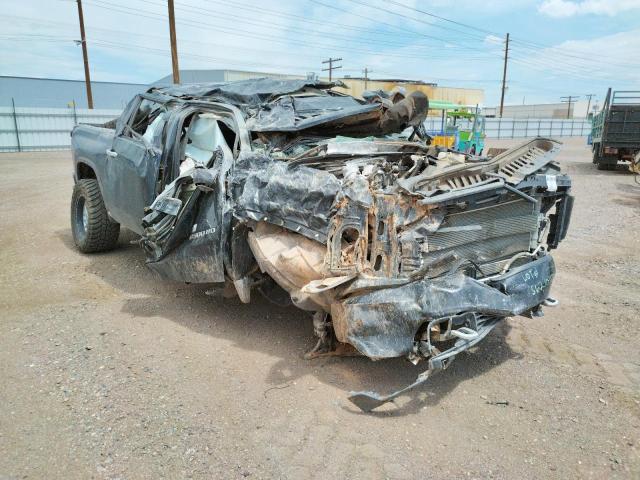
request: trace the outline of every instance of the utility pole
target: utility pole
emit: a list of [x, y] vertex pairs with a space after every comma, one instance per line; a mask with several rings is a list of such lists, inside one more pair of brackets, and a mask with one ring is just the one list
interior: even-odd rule
[[76, 0], [78, 9], [79, 21], [81, 38], [80, 42], [82, 47], [84, 67], [85, 78], [88, 108], [93, 110], [93, 102], [91, 84], [89, 66], [88, 55], [85, 31], [84, 24], [82, 4], [82, 0]]
[[368, 87], [368, 79], [369, 81], [368, 74], [373, 72], [366, 67], [365, 68], [363, 71], [364, 75], [364, 90], [366, 91]]
[[595, 94], [587, 94], [584, 96], [588, 97], [588, 105], [586, 110], [586, 114], [585, 118], [588, 118], [589, 114], [590, 107], [592, 98], [593, 96], [594, 98]]
[[562, 96], [564, 97], [560, 97], [562, 103], [566, 103], [568, 104], [567, 115], [567, 119], [569, 119], [571, 115], [571, 105], [579, 98], [581, 97], [577, 96]]
[[332, 79], [332, 71], [338, 69], [342, 68], [342, 66], [341, 65], [337, 66], [333, 66], [334, 61], [335, 62], [342, 61], [342, 58], [332, 58], [330, 57], [329, 59], [322, 62], [324, 64], [329, 64], [329, 68], [323, 68], [322, 71], [329, 71], [329, 80], [331, 83]]
[[170, 32], [171, 54], [172, 62], [173, 84], [180, 84], [180, 76], [178, 60], [177, 45], [175, 23], [174, 4], [174, 0], [168, 0], [168, 6], [169, 28]]
[[503, 113], [504, 100], [506, 85], [507, 63], [508, 59], [509, 41], [509, 34], [507, 32], [506, 37], [503, 72], [502, 87], [500, 107], [500, 117], [502, 117]]

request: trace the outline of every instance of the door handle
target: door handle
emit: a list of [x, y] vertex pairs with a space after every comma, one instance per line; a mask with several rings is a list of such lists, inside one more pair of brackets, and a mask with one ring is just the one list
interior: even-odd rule
[[109, 157], [110, 157], [114, 158], [118, 156], [118, 153], [115, 151], [111, 149], [107, 149], [106, 151], [106, 155]]

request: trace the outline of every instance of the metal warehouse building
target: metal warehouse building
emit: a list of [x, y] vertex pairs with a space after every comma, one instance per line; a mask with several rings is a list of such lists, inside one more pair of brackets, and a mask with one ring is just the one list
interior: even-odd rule
[[[585, 100], [580, 100], [571, 104], [563, 103], [534, 104], [512, 105], [505, 105], [503, 109], [503, 116], [509, 118], [545, 118], [549, 119], [586, 118], [589, 113], [593, 113], [599, 109], [597, 101], [589, 102]], [[499, 117], [499, 107], [488, 107], [484, 109], [485, 115]], [[592, 112], [587, 112], [588, 107]]]
[[[164, 85], [172, 83], [172, 77], [168, 75], [148, 84], [141, 84], [92, 81], [94, 110], [87, 110], [85, 82], [81, 80], [68, 80], [11, 76], [0, 76], [0, 151], [17, 151], [48, 150], [69, 148], [70, 142], [69, 132], [79, 123], [103, 123], [116, 117], [133, 96], [148, 89], [150, 85]], [[397, 86], [403, 88], [408, 92], [419, 90], [427, 94], [429, 98], [467, 105], [483, 104], [484, 90], [444, 87], [431, 83], [398, 79], [381, 80], [345, 77], [341, 79], [347, 87], [337, 89], [355, 96], [361, 96], [364, 89], [382, 89], [389, 90]], [[278, 79], [302, 79], [306, 76], [224, 69], [192, 70], [180, 70], [181, 83], [225, 82], [263, 77]]]
[[[365, 90], [384, 90], [389, 91], [397, 87], [402, 88], [408, 93], [416, 91], [420, 91], [426, 94], [429, 99], [453, 103], [455, 104], [472, 106], [477, 104], [481, 106], [484, 102], [484, 89], [461, 88], [441, 86], [435, 83], [402, 79], [369, 79], [350, 77], [339, 78], [347, 87], [335, 89], [360, 98]], [[434, 114], [440, 114], [437, 112], [430, 112]]]
[[[75, 103], [78, 108], [87, 108], [87, 103], [85, 82], [81, 80], [71, 80], [9, 76], [0, 76], [0, 106], [12, 106], [12, 99], [14, 99], [16, 107], [31, 107], [66, 108]], [[145, 90], [148, 85], [142, 84], [91, 81], [92, 91], [95, 108], [106, 109], [122, 109], [135, 94]]]
[[[306, 78], [305, 76], [284, 74], [278, 74], [263, 72], [235, 70], [219, 69], [193, 70], [186, 69], [180, 71], [180, 79], [181, 83], [192, 83], [225, 82], [244, 80], [266, 77], [269, 78], [284, 80], [285, 79], [302, 79]], [[172, 75], [168, 75], [152, 83], [152, 85], [164, 85], [173, 84]]]
[[[0, 107], [12, 106], [13, 98], [17, 107], [67, 108], [75, 102], [76, 108], [87, 108], [85, 83], [81, 80], [72, 80], [10, 76], [0, 76]], [[389, 90], [396, 86], [404, 87], [407, 92], [420, 90], [427, 94], [429, 98], [469, 105], [482, 104], [484, 100], [484, 91], [480, 89], [456, 88], [440, 86], [434, 83], [398, 79], [382, 80], [344, 77], [340, 79], [347, 85], [346, 89], [338, 89], [355, 96], [360, 96], [365, 89], [382, 89]], [[91, 81], [95, 109], [122, 109], [135, 94], [144, 91], [151, 85], [166, 85], [172, 83], [172, 76], [168, 75], [148, 84]], [[302, 79], [306, 76], [250, 71], [219, 69], [192, 70], [180, 70], [181, 83], [225, 82], [264, 77], [279, 79]]]

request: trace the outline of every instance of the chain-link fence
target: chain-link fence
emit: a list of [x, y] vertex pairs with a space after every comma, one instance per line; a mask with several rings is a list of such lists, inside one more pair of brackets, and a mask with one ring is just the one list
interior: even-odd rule
[[0, 152], [34, 151], [51, 150], [61, 150], [70, 148], [70, 133], [74, 126], [83, 123], [102, 124], [119, 116], [122, 110], [96, 109], [78, 109], [74, 107], [64, 108], [39, 108], [11, 107], [0, 107]]
[[[119, 116], [122, 110], [95, 109], [59, 108], [32, 108], [12, 106], [8, 107], [0, 107], [0, 152], [51, 150], [70, 149], [70, 132], [75, 125], [82, 123], [104, 123]], [[541, 136], [555, 137], [576, 136], [587, 136], [591, 130], [591, 123], [586, 119], [524, 119], [486, 118], [486, 135], [490, 138], [523, 138]], [[442, 129], [442, 120], [437, 117], [428, 117], [425, 124], [429, 132], [436, 133]]]
[[[535, 118], [521, 119], [499, 118], [486, 118], [485, 130], [487, 137], [496, 139], [513, 138], [526, 138], [539, 136], [550, 137], [587, 136], [591, 131], [591, 124], [590, 120], [582, 118], [568, 119], [539, 119]], [[442, 130], [442, 118], [430, 117], [426, 120], [427, 131], [436, 133]]]

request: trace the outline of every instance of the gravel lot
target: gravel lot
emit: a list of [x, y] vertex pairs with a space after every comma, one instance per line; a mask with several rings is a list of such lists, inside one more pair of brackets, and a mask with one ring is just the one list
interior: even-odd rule
[[0, 155], [0, 302], [2, 325], [0, 340], [0, 478], [84, 479], [89, 478], [347, 478], [351, 479], [472, 478], [536, 479], [545, 478], [640, 478], [640, 242], [640, 188], [627, 171], [597, 172], [583, 139], [568, 139], [559, 159], [575, 183], [576, 204], [569, 236], [556, 253], [558, 272], [552, 293], [562, 304], [538, 319], [513, 318], [503, 323], [471, 354], [462, 354], [446, 372], [433, 378], [430, 383], [371, 414], [362, 414], [345, 399], [351, 389], [389, 390], [409, 383], [424, 367], [401, 360], [373, 362], [363, 358], [336, 358], [305, 361], [302, 354], [314, 345], [310, 315], [296, 309], [276, 307], [256, 296], [251, 305], [204, 294], [206, 287], [163, 282], [144, 266], [144, 256], [128, 233], [121, 233], [120, 248], [107, 254], [81, 255], [74, 249], [68, 219], [72, 185], [70, 152], [44, 152]]

